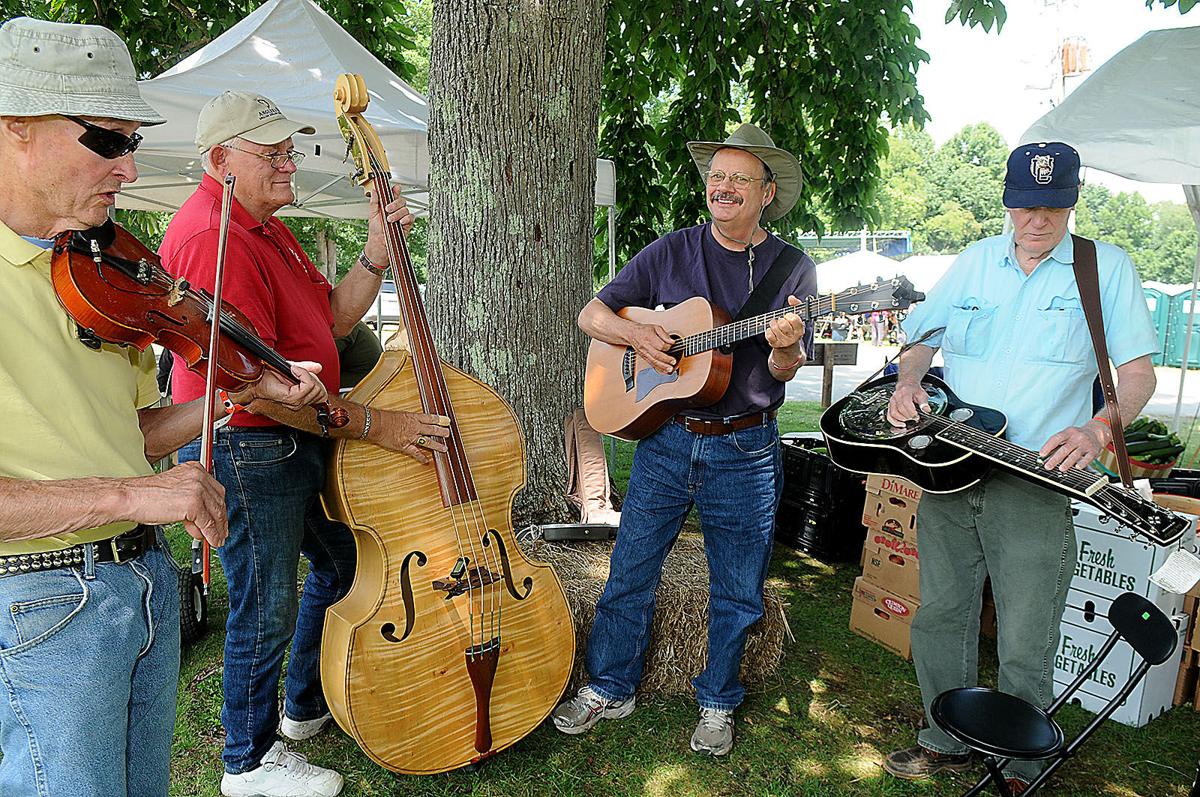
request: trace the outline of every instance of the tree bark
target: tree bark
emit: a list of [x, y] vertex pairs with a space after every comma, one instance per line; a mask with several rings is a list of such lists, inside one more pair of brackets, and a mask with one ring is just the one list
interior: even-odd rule
[[491, 384], [513, 407], [526, 438], [528, 482], [516, 505], [517, 524], [566, 519], [563, 418], [581, 404], [586, 338], [575, 325], [575, 316], [592, 295], [593, 195], [606, 0], [454, 0], [435, 4], [430, 62], [430, 218], [428, 312], [441, 357]]

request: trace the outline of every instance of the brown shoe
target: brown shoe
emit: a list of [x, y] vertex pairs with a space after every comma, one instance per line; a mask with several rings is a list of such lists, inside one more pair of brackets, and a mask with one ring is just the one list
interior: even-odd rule
[[883, 763], [884, 770], [897, 777], [908, 780], [919, 780], [928, 778], [942, 770], [961, 771], [970, 768], [972, 756], [969, 752], [958, 754], [943, 754], [918, 746], [893, 752], [886, 757]]
[[1021, 795], [1028, 789], [1029, 783], [1020, 778], [1012, 777], [1006, 778], [1006, 784], [1011, 794], [1014, 797]]

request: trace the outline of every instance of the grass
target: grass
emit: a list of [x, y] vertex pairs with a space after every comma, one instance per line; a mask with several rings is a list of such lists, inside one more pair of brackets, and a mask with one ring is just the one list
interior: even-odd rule
[[[860, 569], [855, 565], [827, 565], [783, 547], [777, 547], [770, 572], [789, 603], [788, 619], [797, 640], [786, 647], [782, 667], [770, 683], [752, 690], [737, 718], [738, 745], [723, 759], [700, 759], [686, 748], [695, 720], [694, 702], [684, 697], [642, 700], [633, 716], [619, 722], [604, 722], [584, 736], [566, 737], [545, 726], [479, 769], [418, 778], [393, 775], [370, 762], [347, 736], [336, 730], [295, 746], [315, 763], [339, 769], [347, 778], [346, 797], [418, 795], [456, 797], [467, 795], [637, 795], [648, 797], [687, 795], [740, 795], [830, 797], [857, 795], [942, 797], [961, 794], [970, 784], [965, 776], [950, 776], [923, 783], [902, 782], [884, 774], [878, 764], [887, 751], [912, 744], [921, 716], [919, 692], [911, 664], [848, 631], [851, 586]], [[1074, 797], [1185, 797], [1195, 770], [1200, 714], [1181, 706], [1139, 730], [1109, 722], [1057, 776], [1046, 793]], [[211, 603], [213, 632], [184, 653], [171, 791], [176, 797], [214, 797], [218, 794], [222, 733], [220, 718], [222, 628], [227, 604], [220, 568], [215, 568]], [[786, 403], [779, 424], [784, 432], [814, 429], [820, 411], [814, 403]], [[632, 444], [618, 443], [614, 475], [621, 486], [627, 478]], [[1069, 706], [1061, 715], [1069, 733], [1080, 729], [1091, 715]], [[983, 679], [995, 681], [995, 654], [984, 639]]]

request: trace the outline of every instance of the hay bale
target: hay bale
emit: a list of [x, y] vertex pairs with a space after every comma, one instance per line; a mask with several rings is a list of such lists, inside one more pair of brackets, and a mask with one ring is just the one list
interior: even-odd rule
[[[690, 681], [702, 671], [706, 663], [708, 608], [708, 571], [702, 540], [698, 535], [681, 535], [666, 559], [663, 578], [657, 590], [656, 607], [640, 692], [670, 695], [694, 693]], [[576, 635], [576, 659], [570, 690], [574, 690], [586, 682], [585, 655], [597, 603], [607, 580], [613, 543], [550, 543], [539, 540], [533, 544], [529, 554], [552, 565], [562, 581], [574, 619]], [[769, 581], [764, 589], [764, 617], [750, 629], [739, 676], [744, 686], [763, 682], [778, 669], [785, 635], [791, 639], [780, 591]]]

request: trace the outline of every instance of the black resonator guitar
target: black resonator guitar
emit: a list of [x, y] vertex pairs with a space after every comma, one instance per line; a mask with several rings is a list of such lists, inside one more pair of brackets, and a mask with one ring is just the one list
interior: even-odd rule
[[1065, 472], [1045, 469], [1037, 453], [1002, 439], [1008, 421], [1001, 412], [961, 401], [942, 380], [927, 375], [921, 382], [929, 398], [930, 411], [920, 413], [920, 419], [903, 429], [892, 426], [887, 419], [888, 404], [896, 385], [896, 376], [887, 376], [874, 380], [832, 405], [821, 417], [820, 428], [826, 439], [830, 458], [839, 466], [858, 473], [882, 473], [906, 478], [930, 493], [949, 493], [964, 490], [978, 483], [994, 466], [1094, 506], [1157, 545], [1169, 545], [1177, 541], [1191, 524], [1188, 519], [1163, 508], [1090, 469], [1073, 469]]

